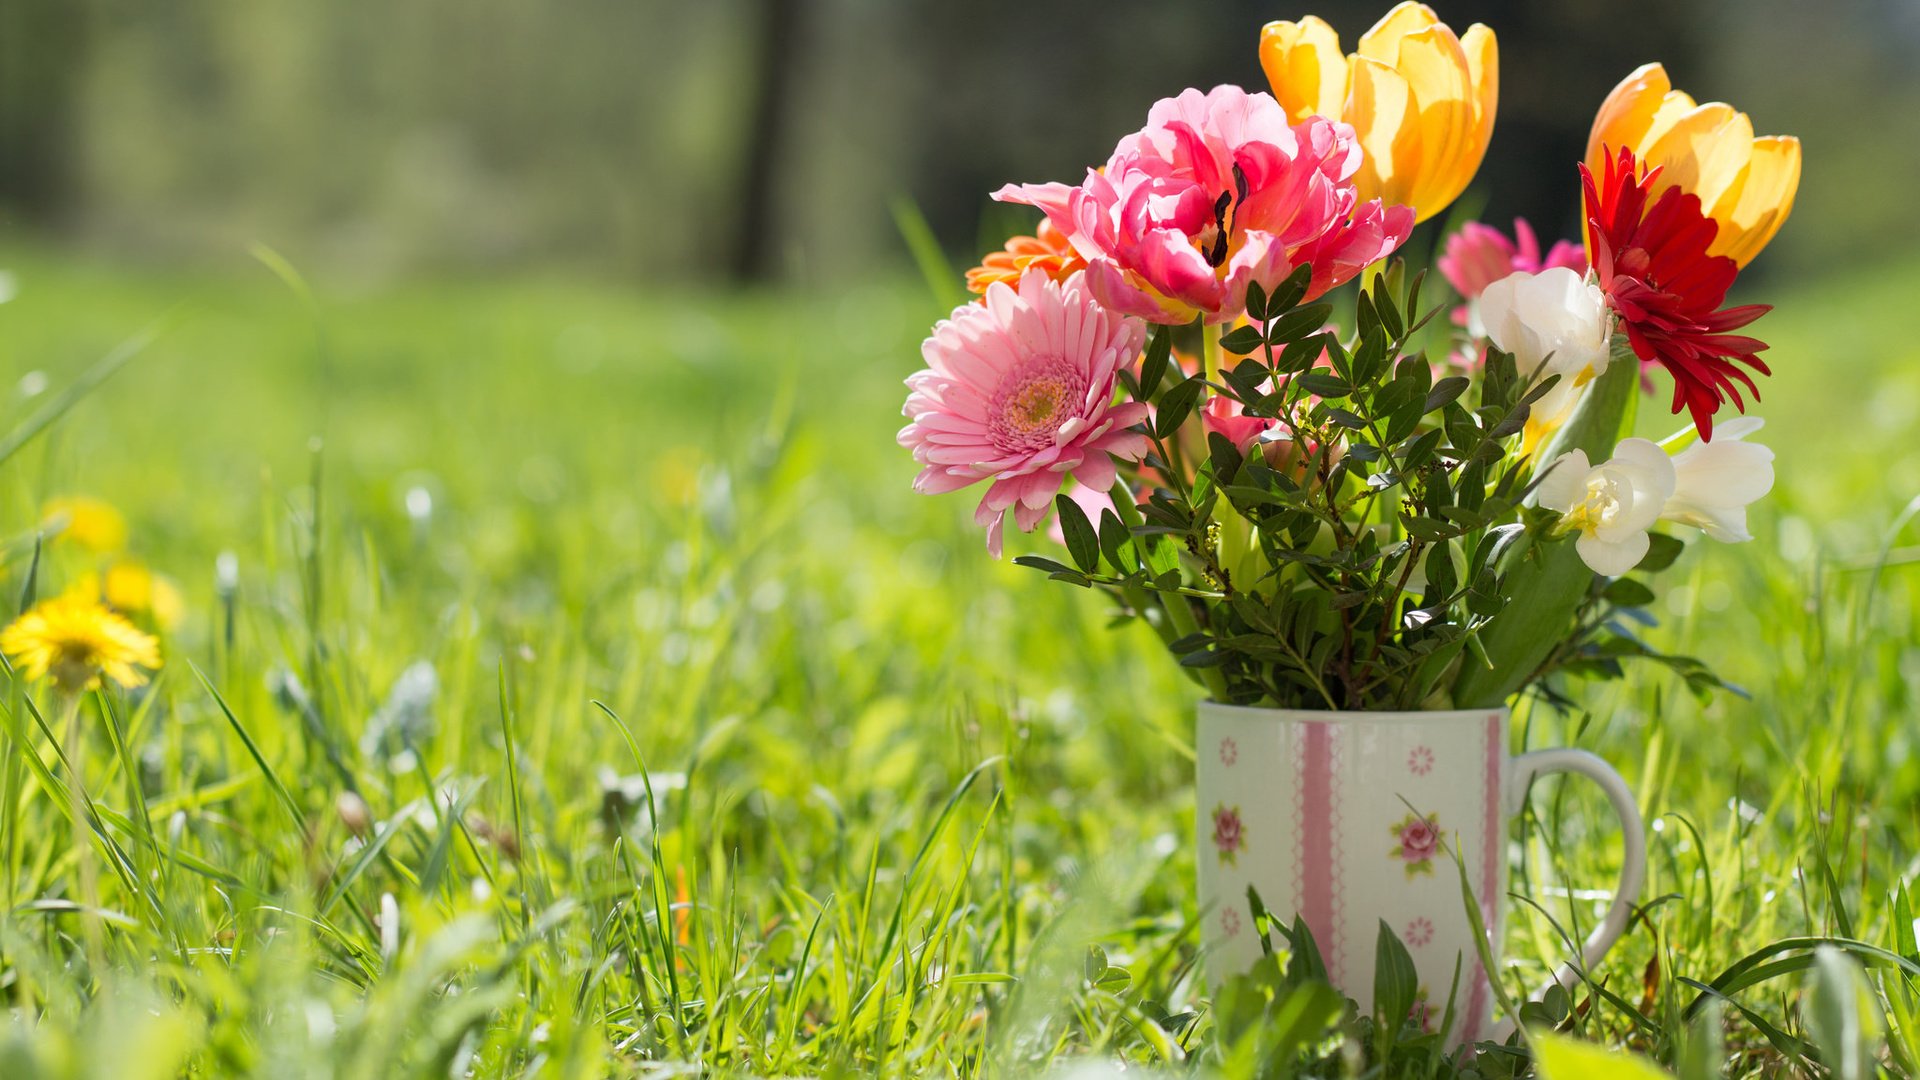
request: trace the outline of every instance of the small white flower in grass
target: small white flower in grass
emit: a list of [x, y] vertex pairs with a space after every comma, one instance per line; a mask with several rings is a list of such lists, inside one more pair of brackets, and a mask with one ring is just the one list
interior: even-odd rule
[[1609, 366], [1606, 300], [1601, 290], [1571, 268], [1555, 267], [1537, 273], [1515, 272], [1488, 285], [1474, 306], [1477, 328], [1498, 348], [1513, 355], [1520, 375], [1537, 382], [1558, 374], [1561, 380], [1532, 406], [1527, 434], [1527, 447], [1564, 422], [1578, 400], [1581, 390]]
[[1773, 451], [1766, 446], [1741, 440], [1762, 428], [1764, 420], [1748, 415], [1715, 426], [1712, 442], [1694, 441], [1671, 459], [1676, 476], [1675, 488], [1661, 515], [1662, 519], [1702, 529], [1711, 538], [1725, 542], [1742, 542], [1752, 539], [1746, 520], [1747, 507], [1770, 492], [1774, 482]]
[[1538, 505], [1561, 512], [1560, 533], [1577, 533], [1576, 550], [1584, 562], [1595, 572], [1609, 577], [1627, 574], [1649, 550], [1648, 530], [1658, 521], [1676, 487], [1676, 466], [1660, 446], [1646, 439], [1630, 438], [1617, 445], [1614, 456], [1597, 466], [1590, 465], [1584, 452], [1576, 450], [1557, 457], [1533, 494]]

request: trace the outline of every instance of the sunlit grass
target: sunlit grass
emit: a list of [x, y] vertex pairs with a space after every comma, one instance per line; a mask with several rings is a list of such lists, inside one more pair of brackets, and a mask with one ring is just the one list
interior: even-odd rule
[[[84, 824], [74, 828], [60, 704], [36, 686], [9, 689], [0, 777], [0, 981], [13, 1012], [0, 1075], [408, 1076], [642, 1074], [684, 1060], [747, 1073], [1001, 1074], [1086, 1055], [1187, 1069], [1218, 1044], [1194, 964], [1189, 724], [1196, 694], [1139, 630], [1109, 633], [1095, 598], [986, 557], [965, 502], [912, 496], [912, 464], [890, 439], [931, 305], [913, 287], [743, 298], [647, 297], [557, 280], [369, 289], [321, 279], [318, 318], [266, 271], [188, 278], [22, 255], [19, 297], [0, 308], [9, 426], [34, 407], [32, 370], [54, 387], [176, 305], [180, 324], [5, 470], [6, 615], [24, 587], [40, 504], [58, 494], [93, 493], [127, 512], [135, 553], [181, 583], [190, 611], [151, 693], [90, 698], [79, 711]], [[1914, 545], [1887, 530], [1920, 485], [1920, 366], [1898, 315], [1920, 271], [1776, 295], [1764, 439], [1780, 452], [1781, 487], [1755, 516], [1756, 544], [1691, 551], [1669, 579], [1659, 643], [1703, 657], [1752, 694], [1700, 704], [1653, 670], [1615, 687], [1572, 687], [1584, 713], [1523, 710], [1515, 741], [1594, 748], [1629, 776], [1655, 829], [1646, 914], [1594, 977], [1570, 1030], [1674, 1060], [1700, 983], [1783, 938], [1845, 936], [1912, 955], [1911, 919], [1889, 901], [1920, 849], [1913, 725], [1920, 660]], [[1620, 857], [1598, 797], [1574, 784], [1537, 792], [1517, 891], [1508, 949], [1514, 991], [1536, 987], [1566, 951], [1554, 928], [1590, 925]], [[1732, 994], [1729, 1076], [1771, 1072], [1801, 1053], [1803, 971], [1791, 963]], [[42, 595], [89, 570], [91, 560], [54, 543], [36, 573]], [[98, 912], [79, 913], [86, 866], [98, 880]], [[1668, 427], [1658, 400], [1641, 412], [1649, 431]]]

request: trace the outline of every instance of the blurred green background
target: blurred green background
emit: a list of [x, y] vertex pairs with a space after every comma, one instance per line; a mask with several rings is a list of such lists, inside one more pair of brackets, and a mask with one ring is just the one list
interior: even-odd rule
[[[888, 276], [902, 261], [888, 201], [914, 198], [957, 251], [1008, 230], [1008, 219], [984, 215], [987, 192], [1009, 180], [1076, 179], [1161, 96], [1226, 81], [1264, 88], [1254, 46], [1262, 22], [1320, 13], [1351, 43], [1389, 4], [1355, 3], [946, 0], [579, 0], [535, 5], [503, 0], [248, 5], [214, 1], [8, 0], [0, 6], [0, 222], [121, 259], [236, 261], [257, 240], [344, 289], [420, 272], [501, 273], [534, 269], [605, 274], [640, 285], [775, 279], [833, 291], [847, 280]], [[1665, 60], [1678, 87], [1749, 110], [1758, 133], [1798, 133], [1808, 161], [1796, 215], [1756, 272], [1779, 276], [1889, 257], [1909, 246], [1896, 223], [1919, 166], [1920, 5], [1908, 0], [1509, 0], [1438, 5], [1455, 28], [1483, 20], [1500, 34], [1503, 89], [1495, 138], [1478, 186], [1496, 222], [1524, 212], [1545, 229], [1571, 233], [1578, 191], [1572, 172], [1595, 108], [1611, 85], [1642, 61]]]
[[[169, 2], [0, 0], [0, 261], [14, 295], [0, 307], [0, 409], [10, 427], [110, 348], [170, 309], [177, 325], [10, 467], [0, 491], [6, 597], [20, 596], [43, 499], [90, 491], [126, 511], [136, 555], [180, 582], [189, 609], [135, 742], [148, 797], [182, 806], [180, 848], [292, 910], [355, 850], [332, 808], [344, 782], [398, 829], [393, 858], [352, 887], [366, 905], [397, 893], [411, 951], [453, 916], [480, 912], [520, 935], [520, 871], [590, 905], [621, 820], [629, 749], [590, 700], [630, 718], [652, 766], [680, 779], [660, 835], [674, 888], [692, 889], [690, 942], [616, 970], [589, 917], [568, 924], [553, 951], [477, 982], [515, 1002], [487, 1026], [478, 1075], [495, 1075], [536, 1045], [591, 1075], [676, 1055], [770, 1072], [903, 1071], [956, 1054], [975, 1068], [1113, 1048], [1142, 1061], [1136, 998], [1193, 1005], [1190, 686], [1140, 627], [1108, 634], [1102, 604], [984, 554], [968, 496], [921, 499], [893, 435], [917, 343], [940, 311], [897, 235], [895, 201], [917, 205], [960, 267], [1029, 221], [985, 196], [1007, 180], [1077, 179], [1162, 96], [1223, 81], [1261, 87], [1256, 34], [1264, 21], [1320, 13], [1351, 43], [1389, 4], [862, 0]], [[1526, 712], [1520, 744], [1590, 746], [1628, 774], [1655, 829], [1651, 911], [1600, 975], [1619, 988], [1665, 972], [1654, 1013], [1767, 941], [1837, 931], [1911, 950], [1911, 910], [1886, 898], [1914, 870], [1920, 782], [1920, 545], [1891, 525], [1920, 488], [1920, 353], [1905, 322], [1920, 278], [1908, 201], [1920, 168], [1920, 5], [1910, 0], [1509, 2], [1439, 4], [1454, 27], [1485, 20], [1501, 35], [1503, 91], [1490, 156], [1462, 206], [1571, 236], [1587, 125], [1607, 89], [1639, 63], [1663, 59], [1678, 86], [1804, 140], [1806, 167], [1794, 216], [1738, 288], [1778, 309], [1755, 326], [1778, 373], [1762, 387], [1781, 483], [1754, 512], [1754, 544], [1696, 544], [1666, 581], [1654, 643], [1702, 657], [1753, 694], [1696, 702], [1654, 671], [1574, 691], [1591, 713]], [[393, 1006], [412, 983], [359, 969], [388, 945], [345, 921], [289, 963], [257, 942], [295, 937], [266, 907], [233, 910], [222, 882], [177, 877], [160, 911], [119, 935], [121, 985], [202, 986], [180, 1023], [198, 1062], [261, 1053], [254, 1075], [283, 1077], [278, 1061], [373, 1061], [337, 1075], [407, 1075], [405, 1025], [461, 1033], [458, 995]], [[122, 1046], [70, 1026], [92, 988], [66, 981], [51, 916], [0, 915], [0, 944], [39, 939], [47, 959], [0, 947], [25, 1046]], [[1583, 788], [1538, 820], [1522, 888], [1573, 920], [1617, 868], [1617, 840], [1580, 831], [1598, 810]], [[16, 784], [9, 905], [72, 892], [71, 832], [9, 757]], [[443, 694], [412, 773], [364, 748], [361, 734], [419, 660], [439, 670]], [[454, 852], [418, 811], [447, 783], [467, 784], [485, 821], [529, 820], [511, 855], [484, 838]], [[890, 921], [974, 977], [894, 1008]], [[292, 830], [188, 660], [209, 673], [317, 829]], [[1562, 951], [1544, 916], [1510, 927], [1511, 982], [1533, 986]], [[684, 1030], [630, 1007], [679, 971], [700, 1014]], [[1081, 948], [1095, 941], [1138, 980], [1135, 1000], [1082, 984]], [[313, 1000], [342, 1023], [333, 1042], [268, 1024]], [[942, 832], [944, 800], [971, 767], [1006, 754]], [[1644, 1020], [1596, 1007], [1585, 1033], [1618, 1043]], [[50, 592], [87, 565], [57, 543], [38, 573]], [[311, 283], [310, 302], [254, 256], [268, 246]], [[177, 943], [206, 972], [181, 977], [150, 962]], [[322, 695], [310, 718], [283, 692], [292, 671]], [[518, 775], [499, 711], [511, 693], [523, 742]], [[1664, 394], [1643, 403], [1643, 431], [1671, 432]], [[795, 932], [832, 907], [811, 961]], [[611, 971], [604, 996], [582, 1006], [579, 987]], [[763, 1036], [772, 999], [785, 1046]]]

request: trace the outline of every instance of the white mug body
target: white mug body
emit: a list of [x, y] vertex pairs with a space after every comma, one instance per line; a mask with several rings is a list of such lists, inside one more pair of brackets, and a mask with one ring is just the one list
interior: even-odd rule
[[1297, 916], [1311, 930], [1334, 985], [1370, 1011], [1379, 928], [1383, 922], [1406, 946], [1419, 975], [1414, 1018], [1430, 1030], [1438, 1028], [1452, 1003], [1455, 1041], [1472, 1041], [1489, 1033], [1491, 987], [1464, 898], [1454, 857], [1461, 859], [1497, 964], [1507, 872], [1508, 713], [1503, 709], [1436, 712], [1348, 713], [1245, 708], [1203, 703], [1197, 727], [1197, 858], [1203, 946], [1211, 981], [1249, 969], [1263, 954], [1247, 895], [1253, 889], [1268, 912], [1290, 926]]

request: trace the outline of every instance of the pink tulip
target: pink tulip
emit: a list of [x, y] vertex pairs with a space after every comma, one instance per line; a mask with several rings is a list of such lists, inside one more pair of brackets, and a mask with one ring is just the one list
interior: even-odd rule
[[1309, 300], [1357, 275], [1364, 267], [1397, 249], [1415, 223], [1412, 208], [1360, 201], [1352, 180], [1363, 154], [1351, 126], [1314, 116], [1292, 126], [1272, 96], [1222, 85], [1205, 94], [1194, 88], [1153, 105], [1145, 128], [1122, 139], [1103, 168], [1091, 170], [1078, 188], [1060, 184], [1007, 185], [993, 195], [997, 199], [1041, 208], [1088, 262], [1087, 281], [1103, 305], [1159, 323], [1184, 323], [1199, 315], [1216, 325], [1242, 314], [1249, 283], [1272, 289], [1300, 265], [1312, 266]]

